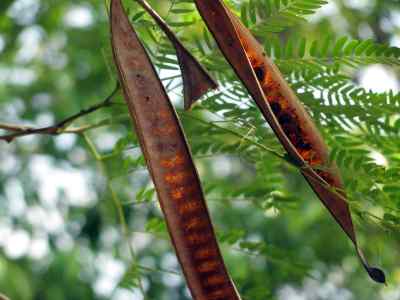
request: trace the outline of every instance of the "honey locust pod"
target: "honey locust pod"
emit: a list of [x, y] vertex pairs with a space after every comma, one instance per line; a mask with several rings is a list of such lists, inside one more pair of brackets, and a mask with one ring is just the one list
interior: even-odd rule
[[167, 24], [149, 4], [144, 0], [136, 0], [155, 21], [162, 30], [164, 32], [175, 48], [179, 64], [182, 72], [184, 95], [184, 106], [186, 110], [189, 110], [192, 105], [202, 96], [210, 90], [216, 89], [218, 86], [208, 73], [190, 52], [185, 47], [171, 30]]
[[334, 163], [329, 161], [329, 155], [327, 147], [314, 123], [297, 97], [283, 77], [279, 70], [267, 55], [260, 44], [246, 27], [241, 23], [240, 19], [229, 10], [221, 0], [195, 0], [196, 6], [207, 26], [213, 35], [221, 51], [249, 92], [266, 120], [268, 122], [290, 157], [291, 161], [300, 168], [301, 172], [321, 201], [354, 244], [358, 255], [365, 269], [373, 280], [381, 283], [385, 283], [385, 276], [382, 271], [369, 265], [357, 243], [356, 236], [342, 181], [338, 169]]
[[175, 111], [149, 57], [132, 26], [122, 6], [121, 0], [112, 0], [110, 17], [111, 31], [111, 41], [115, 63], [126, 103], [134, 125], [143, 154], [157, 193], [161, 208], [165, 217], [169, 234], [192, 296], [195, 300], [215, 300], [219, 299], [234, 300], [241, 300], [229, 276], [219, 249], [204, 197], [199, 178], [186, 140]]

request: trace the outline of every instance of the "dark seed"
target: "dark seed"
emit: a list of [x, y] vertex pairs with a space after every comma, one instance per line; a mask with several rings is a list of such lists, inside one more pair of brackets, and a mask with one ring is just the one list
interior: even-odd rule
[[371, 267], [367, 269], [367, 270], [372, 279], [377, 282], [382, 283], [386, 283], [386, 280], [384, 272], [377, 268], [373, 268]]
[[272, 102], [270, 105], [272, 110], [274, 113], [275, 114], [279, 114], [281, 110], [281, 108], [280, 104], [276, 102]]
[[265, 75], [264, 66], [258, 66], [254, 68], [254, 71], [259, 81], [262, 81], [264, 79]]
[[279, 116], [279, 120], [280, 124], [286, 124], [292, 122], [293, 119], [292, 118], [289, 114], [281, 114], [283, 115]]
[[297, 145], [300, 149], [305, 150], [311, 150], [312, 148], [311, 144], [310, 144], [306, 142], [303, 141], [305, 140], [300, 140]]

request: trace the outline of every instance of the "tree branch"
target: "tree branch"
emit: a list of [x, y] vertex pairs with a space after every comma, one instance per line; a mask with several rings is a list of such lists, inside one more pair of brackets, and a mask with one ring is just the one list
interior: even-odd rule
[[37, 128], [36, 127], [16, 125], [12, 124], [0, 124], [0, 129], [6, 130], [12, 132], [4, 135], [0, 135], [0, 140], [3, 140], [9, 143], [13, 141], [16, 138], [24, 136], [36, 134], [47, 135], [57, 135], [63, 133], [68, 126], [73, 122], [82, 117], [92, 113], [102, 108], [107, 107], [112, 105], [112, 98], [115, 96], [119, 89], [119, 83], [117, 83], [112, 93], [108, 96], [102, 101], [71, 116], [66, 118], [55, 124], [50, 126]]

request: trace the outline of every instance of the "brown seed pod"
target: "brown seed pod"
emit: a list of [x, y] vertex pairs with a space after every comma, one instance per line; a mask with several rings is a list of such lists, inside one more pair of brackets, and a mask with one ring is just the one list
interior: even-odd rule
[[217, 83], [212, 78], [196, 59], [185, 47], [171, 30], [167, 24], [149, 4], [144, 0], [136, 0], [147, 12], [154, 19], [157, 24], [163, 31], [174, 46], [176, 50], [179, 64], [182, 72], [184, 95], [184, 106], [186, 110], [189, 110], [192, 105], [202, 96], [210, 90], [218, 87]]
[[385, 283], [385, 275], [380, 269], [369, 266], [358, 246], [350, 212], [343, 189], [343, 184], [336, 165], [329, 161], [328, 150], [317, 128], [297, 97], [283, 77], [279, 70], [266, 54], [260, 44], [235, 15], [219, 0], [194, 0], [201, 15], [217, 42], [220, 49], [246, 87], [264, 116], [293, 161], [300, 167], [302, 173], [322, 202], [353, 243], [364, 267], [372, 279], [378, 282]]
[[197, 300], [236, 300], [240, 299], [228, 274], [219, 249], [204, 197], [199, 178], [187, 143], [176, 113], [160, 80], [145, 50], [125, 13], [120, 0], [111, 0], [111, 40], [114, 58], [123, 91], [149, 171], [153, 180], [160, 204], [165, 217], [169, 233], [178, 258], [193, 298]]

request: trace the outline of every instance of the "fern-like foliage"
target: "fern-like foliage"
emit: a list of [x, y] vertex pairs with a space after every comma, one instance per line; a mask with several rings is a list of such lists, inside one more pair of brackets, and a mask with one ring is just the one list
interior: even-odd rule
[[386, 45], [378, 44], [371, 40], [354, 40], [347, 37], [343, 37], [335, 40], [328, 35], [324, 40], [316, 40], [309, 42], [304, 38], [297, 40], [291, 37], [283, 44], [275, 39], [271, 39], [272, 42], [265, 40], [265, 46], [270, 55], [276, 58], [276, 62], [285, 70], [300, 71], [307, 69], [319, 72], [323, 71], [331, 67], [337, 68], [342, 67], [358, 68], [362, 66], [373, 64], [383, 64], [396, 67], [400, 66], [400, 49]]
[[[359, 86], [354, 82], [354, 74], [361, 67], [372, 64], [382, 64], [392, 68], [398, 68], [400, 64], [400, 49], [368, 40], [359, 40], [346, 37], [335, 37], [333, 33], [320, 40], [301, 38], [286, 29], [305, 22], [308, 15], [312, 14], [328, 1], [318, 0], [260, 0], [238, 1], [228, 1], [244, 22], [263, 43], [267, 52], [274, 60], [297, 95], [313, 118], [328, 144], [331, 151], [331, 159], [336, 161], [343, 174], [349, 204], [357, 220], [371, 221], [387, 230], [398, 230], [400, 219], [399, 183], [400, 171], [400, 94], [392, 91], [376, 93]], [[219, 51], [215, 42], [196, 12], [192, 1], [176, 0], [165, 17], [172, 28], [194, 55], [210, 72], [220, 85], [219, 90], [211, 92], [190, 112], [179, 111], [197, 165], [212, 167], [215, 161], [222, 159], [228, 160], [231, 166], [240, 165], [240, 173], [233, 173], [230, 177], [214, 175], [203, 179], [203, 184], [210, 205], [223, 205], [224, 209], [250, 206], [264, 213], [284, 212], [297, 207], [302, 203], [297, 195], [297, 190], [286, 185], [287, 176], [299, 186], [304, 184], [297, 172], [280, 158], [285, 153], [249, 95]], [[131, 11], [131, 17], [141, 35], [147, 39], [146, 46], [172, 99], [182, 100], [182, 84], [175, 51], [169, 41], [139, 7]], [[237, 248], [246, 254], [259, 255], [279, 263], [281, 249], [274, 254], [273, 246], [246, 240], [246, 234], [229, 228], [226, 233], [219, 235], [221, 241]], [[130, 174], [145, 171], [143, 157], [138, 153], [137, 140], [129, 134], [118, 142], [112, 155], [120, 158], [121, 166], [119, 173]], [[146, 184], [135, 193], [137, 203], [146, 203], [154, 201], [154, 190], [147, 176]], [[156, 217], [147, 222], [146, 230], [153, 233], [165, 230], [162, 220]], [[136, 269], [130, 269], [120, 284], [125, 285], [137, 284], [125, 279], [138, 277]], [[370, 212], [378, 207], [385, 212], [378, 216]], [[306, 274], [310, 268], [301, 266], [299, 271]]]
[[241, 8], [241, 17], [244, 23], [249, 27], [257, 34], [263, 34], [269, 32], [277, 33], [295, 25], [306, 21], [305, 17], [313, 14], [321, 7], [329, 2], [322, 0], [272, 0], [260, 1], [250, 0], [250, 1], [242, 3]]
[[[358, 171], [369, 182], [378, 181], [386, 173], [368, 172], [376, 166], [378, 171], [382, 169], [371, 156], [372, 152], [377, 150], [390, 157], [390, 151], [382, 140], [390, 140], [391, 148], [398, 146], [394, 141], [399, 139], [399, 129], [398, 112], [400, 108], [400, 95], [390, 91], [386, 93], [374, 93], [358, 86], [353, 82], [352, 72], [363, 66], [371, 64], [383, 64], [393, 67], [400, 66], [400, 49], [377, 43], [372, 40], [357, 40], [347, 37], [335, 38], [328, 33], [323, 40], [311, 40], [295, 37], [294, 32], [282, 39], [278, 33], [300, 22], [305, 22], [307, 17], [327, 2], [318, 0], [252, 0], [248, 1], [230, 1], [230, 5], [238, 12], [246, 25], [263, 41], [267, 52], [275, 61], [327, 139], [332, 149], [332, 159], [337, 160], [344, 173]], [[176, 1], [168, 16], [170, 24], [199, 60], [206, 66], [221, 85], [219, 91], [211, 93], [198, 107], [200, 119], [203, 113], [212, 117], [205, 123], [197, 123], [197, 127], [189, 127], [189, 134], [194, 153], [198, 157], [206, 155], [231, 155], [252, 163], [264, 160], [266, 155], [275, 160], [270, 154], [266, 154], [254, 143], [267, 144], [273, 149], [279, 152], [281, 148], [261, 117], [253, 102], [219, 51], [213, 39], [199, 18], [194, 17], [194, 8], [190, 1]], [[181, 96], [181, 85], [177, 61], [172, 46], [159, 30], [148, 26], [144, 29], [154, 42], [154, 47], [148, 47], [155, 63], [163, 75], [163, 81], [170, 93]], [[368, 188], [359, 178], [353, 177], [347, 181], [349, 187], [359, 186], [356, 194], [350, 195], [356, 198], [369, 193]], [[382, 192], [376, 199], [383, 199], [388, 196], [384, 189], [380, 188], [373, 193]], [[265, 192], [265, 199], [270, 198], [271, 189]], [[391, 167], [397, 168], [397, 160]], [[188, 37], [195, 34], [196, 39]], [[140, 22], [142, 16], [135, 22]], [[250, 195], [243, 191], [243, 195]]]

